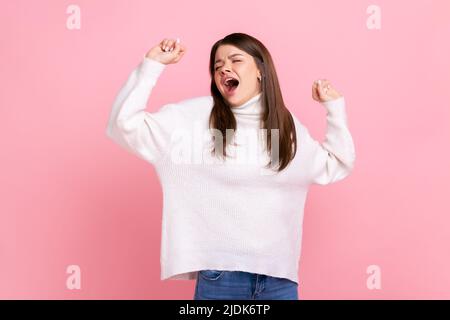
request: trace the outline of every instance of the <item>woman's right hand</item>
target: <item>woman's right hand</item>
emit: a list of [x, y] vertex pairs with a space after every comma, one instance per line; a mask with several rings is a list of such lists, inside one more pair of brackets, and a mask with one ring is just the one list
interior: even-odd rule
[[178, 62], [182, 58], [186, 51], [186, 47], [179, 42], [179, 39], [166, 39], [168, 38], [162, 40], [159, 44], [148, 51], [146, 55], [147, 58], [152, 59], [164, 64], [173, 64]]

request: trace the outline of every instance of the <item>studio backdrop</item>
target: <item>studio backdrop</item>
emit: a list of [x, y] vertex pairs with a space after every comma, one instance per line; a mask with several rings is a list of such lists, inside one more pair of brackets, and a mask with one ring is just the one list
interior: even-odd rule
[[146, 107], [149, 112], [155, 112], [163, 105], [193, 97], [210, 95], [209, 53], [216, 41], [233, 32], [245, 32], [265, 43], [273, 57], [286, 107], [305, 124], [316, 141], [324, 141], [326, 129], [326, 110], [311, 97], [311, 85], [315, 79], [328, 78], [345, 97], [348, 123], [355, 144], [356, 162], [351, 175], [335, 184], [311, 186], [304, 211], [302, 248], [299, 269], [299, 294], [302, 299], [450, 299], [450, 293], [450, 58], [450, 2], [445, 0], [379, 1], [268, 1], [254, 0], [233, 2], [114, 0], [38, 1], [2, 1], [0, 13], [0, 120], [0, 299], [192, 299], [194, 281], [161, 281], [160, 257], [163, 196], [157, 173], [151, 164], [121, 149], [105, 134], [108, 118], [117, 94], [132, 70], [140, 63], [148, 50], [165, 38], [179, 38], [188, 49], [181, 62], [166, 67], [153, 91]]

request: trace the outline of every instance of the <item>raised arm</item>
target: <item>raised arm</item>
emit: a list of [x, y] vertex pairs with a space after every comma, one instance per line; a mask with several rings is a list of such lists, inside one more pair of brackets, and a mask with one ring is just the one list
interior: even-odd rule
[[[170, 136], [180, 119], [176, 104], [167, 104], [163, 106], [156, 112], [149, 112], [145, 111], [149, 97], [157, 81], [167, 64], [177, 62], [184, 53], [185, 48], [180, 43], [169, 43], [165, 40], [149, 51], [138, 66], [132, 71], [127, 80], [120, 90], [113, 104], [109, 118], [106, 131], [107, 136], [130, 152], [151, 163], [158, 161], [164, 154], [170, 144]], [[164, 49], [167, 44], [168, 50]]]
[[355, 149], [353, 140], [349, 130], [347, 120], [345, 99], [336, 89], [332, 87], [330, 82], [326, 79], [315, 81], [312, 87], [312, 98], [322, 104], [327, 109], [327, 126], [325, 139], [321, 144], [310, 136], [308, 129], [304, 126], [300, 124], [300, 137], [308, 155], [307, 163], [307, 167], [311, 183], [323, 185], [338, 181], [348, 176], [354, 167], [355, 157]]

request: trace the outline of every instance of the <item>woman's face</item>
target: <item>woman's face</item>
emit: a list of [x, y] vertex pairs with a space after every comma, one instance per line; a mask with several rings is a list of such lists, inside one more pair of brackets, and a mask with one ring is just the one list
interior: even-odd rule
[[[240, 49], [232, 45], [220, 45], [215, 54], [214, 77], [215, 83], [224, 98], [232, 107], [241, 105], [257, 94], [261, 92], [261, 85], [257, 78], [261, 76], [253, 57]], [[225, 81], [230, 77], [236, 79], [229, 82]]]

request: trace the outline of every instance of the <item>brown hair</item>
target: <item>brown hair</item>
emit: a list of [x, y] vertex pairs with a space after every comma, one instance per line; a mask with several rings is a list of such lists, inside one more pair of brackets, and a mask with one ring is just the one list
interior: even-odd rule
[[[261, 103], [264, 110], [262, 116], [262, 129], [267, 129], [267, 138], [266, 147], [271, 159], [267, 166], [273, 166], [272, 141], [272, 129], [279, 129], [279, 141], [278, 158], [279, 165], [277, 169], [278, 172], [284, 169], [295, 156], [297, 149], [297, 140], [294, 121], [291, 114], [284, 104], [280, 87], [274, 64], [271, 55], [264, 45], [257, 39], [247, 34], [241, 33], [233, 33], [228, 35], [214, 44], [211, 50], [210, 57], [209, 70], [211, 77], [211, 92], [214, 102], [209, 121], [209, 128], [220, 130], [224, 141], [217, 141], [214, 139], [215, 148], [211, 151], [214, 155], [227, 156], [226, 149], [226, 144], [230, 142], [227, 133], [228, 129], [236, 130], [236, 120], [230, 106], [222, 96], [215, 83], [214, 75], [215, 73], [214, 65], [216, 52], [220, 45], [230, 44], [244, 51], [253, 57], [261, 74]], [[223, 146], [223, 155], [215, 152], [217, 146]]]

